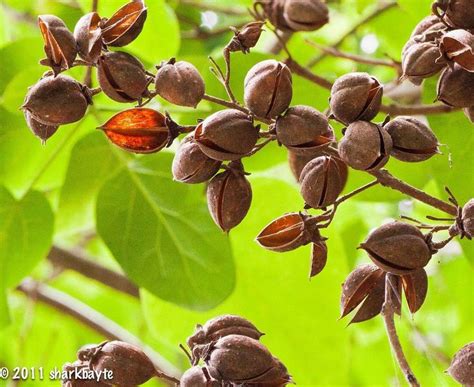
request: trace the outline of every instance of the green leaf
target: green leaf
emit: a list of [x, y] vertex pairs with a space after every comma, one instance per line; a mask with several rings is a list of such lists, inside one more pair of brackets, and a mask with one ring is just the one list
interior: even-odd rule
[[171, 154], [160, 154], [149, 156], [135, 161], [120, 173], [105, 183], [99, 194], [97, 202], [97, 228], [100, 235], [128, 276], [137, 284], [163, 299], [191, 309], [204, 310], [214, 307], [223, 301], [234, 289], [235, 277], [232, 256], [228, 239], [216, 227], [208, 214], [202, 193], [202, 187], [192, 187], [173, 182], [170, 172]]
[[20, 200], [16, 200], [5, 188], [0, 188], [0, 269], [1, 286], [5, 288], [14, 286], [23, 278], [28, 275], [47, 253], [52, 243], [54, 217], [49, 204], [43, 194], [34, 191], [30, 192]]
[[5, 327], [9, 325], [10, 321], [10, 315], [6, 290], [3, 286], [0, 286], [0, 330]]

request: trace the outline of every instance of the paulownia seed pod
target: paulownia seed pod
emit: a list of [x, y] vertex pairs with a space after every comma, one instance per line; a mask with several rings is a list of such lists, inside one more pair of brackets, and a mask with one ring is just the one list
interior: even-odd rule
[[132, 55], [124, 52], [107, 52], [100, 56], [98, 62], [98, 79], [100, 86], [105, 94], [110, 98], [118, 102], [131, 102], [138, 101], [147, 94], [147, 88], [149, 81], [142, 63]]
[[355, 169], [362, 170], [374, 170], [382, 168], [388, 161], [392, 148], [392, 140], [390, 136], [384, 128], [378, 125], [369, 122], [361, 121], [356, 121], [348, 126], [342, 139], [339, 145], [339, 152], [343, 161], [348, 165]]
[[474, 72], [474, 35], [467, 30], [459, 29], [457, 30], [450, 31], [443, 35], [439, 45], [440, 53], [446, 58], [453, 61], [459, 65], [465, 70], [470, 72]]
[[439, 0], [435, 2], [434, 7], [435, 12], [438, 14], [437, 8], [441, 8], [441, 15], [446, 22], [453, 27], [457, 28], [470, 29], [474, 29], [474, 9], [472, 6], [472, 0]]
[[135, 40], [142, 31], [147, 15], [147, 9], [142, 0], [133, 0], [119, 9], [111, 18], [102, 23], [102, 39], [104, 44], [109, 46], [120, 47], [124, 46]]
[[251, 186], [245, 176], [242, 165], [240, 161], [236, 161], [229, 164], [226, 170], [212, 178], [207, 188], [207, 199], [209, 211], [214, 221], [224, 232], [228, 232], [240, 223], [245, 217], [250, 207], [252, 198], [252, 191]]
[[383, 270], [387, 272], [400, 275], [404, 275], [424, 267], [429, 261], [432, 255], [431, 250], [423, 235], [417, 227], [398, 221], [394, 221], [378, 228], [371, 232], [367, 239], [360, 247], [366, 251], [373, 262]]
[[472, 386], [474, 383], [474, 342], [471, 342], [460, 349], [454, 356], [447, 372], [459, 383], [465, 386]]
[[230, 335], [239, 335], [249, 337], [258, 340], [264, 335], [258, 330], [256, 326], [246, 319], [236, 315], [222, 315], [207, 321], [204, 325], [197, 324], [194, 334], [187, 339], [187, 343], [193, 355], [193, 362], [197, 363], [205, 354], [208, 346], [212, 343], [223, 337]]
[[152, 153], [157, 152], [166, 146], [170, 141], [170, 131], [167, 125], [166, 117], [160, 113], [152, 109], [146, 108], [133, 108], [118, 113], [111, 118], [103, 125], [98, 129], [102, 129], [110, 141], [121, 148], [133, 153]]
[[214, 378], [218, 380], [241, 384], [261, 383], [265, 385], [270, 383], [277, 384], [276, 381], [283, 383], [291, 380], [284, 365], [271, 355], [267, 348], [257, 340], [245, 336], [235, 335], [229, 335], [218, 340], [214, 345], [205, 361], [208, 367], [210, 375]]
[[262, 2], [256, 2], [258, 5], [263, 7], [264, 14], [265, 18], [269, 20], [273, 26], [282, 31], [293, 31], [284, 17], [284, 7], [287, 0], [269, 0]]
[[439, 153], [438, 146], [438, 141], [434, 133], [429, 127], [419, 120], [415, 118], [407, 116], [399, 116], [385, 125], [384, 128], [389, 134], [392, 140], [393, 144], [391, 155], [402, 161], [409, 162], [418, 162], [426, 160]]
[[206, 155], [216, 160], [236, 160], [251, 152], [258, 139], [258, 129], [254, 126], [252, 118], [246, 114], [238, 110], [232, 109], [226, 109], [215, 113], [208, 117], [196, 127], [194, 136], [196, 141]]
[[86, 61], [93, 64], [97, 63], [97, 61], [100, 55], [102, 47], [102, 41], [101, 36], [102, 32], [100, 27], [101, 17], [95, 12], [91, 12], [80, 18], [75, 27], [74, 32], [74, 37], [77, 43], [78, 51], [79, 56]]
[[205, 93], [205, 85], [203, 79], [195, 66], [188, 62], [182, 61], [176, 62], [174, 58], [159, 68], [155, 78], [155, 84], [156, 92], [163, 98], [176, 105], [191, 107], [195, 108], [202, 99]]
[[292, 98], [292, 77], [290, 69], [283, 63], [270, 59], [261, 62], [253, 66], [246, 75], [244, 82], [244, 96], [245, 104], [252, 113], [261, 118], [272, 118], [277, 116], [284, 112], [288, 107]]
[[68, 29], [63, 21], [59, 18], [53, 15], [40, 15], [38, 18], [38, 24], [45, 44], [44, 48], [47, 58], [40, 63], [51, 67], [55, 75], [71, 67], [77, 55], [77, 46], [73, 35]]
[[438, 99], [439, 100], [449, 106], [461, 108], [465, 108], [474, 106], [474, 95], [472, 91], [474, 88], [474, 73], [468, 72], [458, 65], [456, 63], [452, 68], [448, 67], [444, 70], [439, 79], [437, 87]]
[[44, 124], [34, 119], [31, 114], [28, 110], [24, 110], [25, 119], [29, 128], [30, 128], [34, 135], [38, 137], [44, 142], [54, 134], [60, 126], [52, 126]]
[[301, 173], [304, 168], [308, 162], [317, 157], [320, 155], [319, 152], [314, 155], [303, 155], [290, 151], [288, 151], [288, 161], [290, 168], [291, 171], [296, 180], [299, 181]]
[[172, 171], [174, 180], [190, 184], [202, 183], [207, 181], [211, 178], [218, 172], [222, 162], [210, 158], [204, 154], [198, 144], [194, 140], [194, 135], [189, 133], [181, 143], [174, 157], [172, 165]]
[[312, 243], [311, 248], [311, 266], [309, 276], [311, 278], [319, 274], [323, 270], [326, 265], [327, 261], [327, 254], [328, 252], [326, 242], [323, 240], [316, 242]]
[[285, 252], [290, 251], [307, 244], [313, 240], [315, 242], [321, 239], [317, 227], [307, 222], [308, 217], [300, 213], [288, 213], [274, 220], [263, 229], [259, 234], [256, 239], [259, 244], [266, 249], [277, 252]]
[[76, 372], [78, 377], [81, 373], [88, 374], [93, 372], [89, 367], [88, 362], [78, 360], [73, 363], [68, 363], [64, 364], [62, 371], [67, 377], [60, 382], [63, 387], [107, 387], [111, 385], [91, 378], [91, 380], [83, 378], [76, 377]]
[[181, 377], [179, 386], [182, 387], [222, 387], [222, 384], [209, 376], [206, 376], [205, 372], [203, 367], [198, 366], [194, 366], [189, 369], [183, 373], [182, 377]]
[[438, 16], [434, 15], [429, 15], [422, 19], [415, 27], [411, 34], [410, 38], [413, 38], [422, 35], [429, 29], [433, 26], [438, 24], [442, 24], [444, 25], [440, 20]]
[[426, 272], [424, 269], [420, 269], [411, 273], [401, 276], [401, 280], [406, 299], [411, 313], [415, 313], [420, 309], [424, 302], [427, 294], [428, 286], [428, 280]]
[[284, 3], [283, 16], [288, 26], [294, 31], [316, 31], [329, 22], [329, 10], [326, 4], [320, 0], [286, 0]]
[[329, 144], [335, 140], [335, 136], [326, 116], [310, 106], [299, 105], [290, 108], [281, 116], [277, 118], [275, 125], [277, 140], [291, 151], [295, 153], [304, 155], [309, 154], [314, 154], [324, 146]]
[[337, 79], [331, 89], [330, 106], [332, 115], [339, 121], [347, 125], [358, 120], [364, 120], [369, 121], [377, 115], [380, 109], [383, 92], [383, 87], [376, 78], [366, 73], [356, 73], [347, 74]]
[[310, 161], [304, 168], [300, 176], [300, 192], [306, 204], [313, 208], [324, 208], [334, 203], [344, 188], [347, 181], [348, 171], [347, 166], [334, 158], [326, 156], [321, 156]]
[[144, 352], [139, 348], [133, 345], [119, 341], [111, 341], [100, 344], [94, 348], [89, 346], [78, 351], [78, 358], [83, 361], [88, 361], [90, 368], [98, 373], [107, 370], [112, 371], [113, 376], [112, 380], [107, 380], [107, 383], [115, 385], [122, 385], [133, 386], [142, 384], [146, 382], [156, 375], [156, 371], [152, 362]]
[[257, 44], [262, 32], [262, 28], [266, 22], [256, 21], [245, 24], [240, 30], [234, 29], [234, 36], [230, 42], [227, 46], [230, 52], [242, 51], [244, 54], [249, 53], [251, 48], [253, 48]]
[[91, 100], [86, 87], [82, 85], [74, 79], [68, 76], [62, 75], [55, 76], [57, 77], [49, 76], [44, 78], [39, 81], [28, 90], [22, 109], [29, 114], [29, 117], [47, 126], [57, 126], [78, 121], [84, 117], [87, 107]]
[[467, 237], [465, 238], [472, 239], [474, 236], [474, 199], [470, 199], [463, 207], [458, 218], [456, 222], [450, 229], [450, 235], [458, 235], [462, 238]]
[[445, 67], [446, 63], [444, 59], [440, 57], [439, 49], [437, 44], [430, 42], [413, 43], [403, 54], [402, 59], [402, 64], [403, 76], [410, 79], [413, 78], [418, 79], [422, 79], [430, 77], [438, 73]]

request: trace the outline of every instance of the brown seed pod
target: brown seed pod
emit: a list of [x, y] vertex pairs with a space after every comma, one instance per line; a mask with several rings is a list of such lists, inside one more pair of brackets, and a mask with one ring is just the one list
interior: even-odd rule
[[118, 113], [111, 118], [103, 125], [98, 129], [102, 129], [110, 141], [121, 148], [134, 153], [152, 153], [157, 152], [169, 144], [171, 137], [170, 131], [167, 125], [166, 117], [160, 113], [152, 109], [144, 108], [133, 108]]
[[222, 162], [210, 158], [204, 154], [198, 144], [194, 140], [194, 135], [189, 133], [181, 143], [174, 157], [172, 165], [172, 171], [174, 180], [190, 184], [202, 183], [207, 181], [211, 178], [218, 172]]
[[326, 145], [328, 145], [335, 140], [335, 136], [333, 130], [329, 124], [326, 116], [321, 113], [317, 110], [308, 106], [299, 105], [289, 108], [283, 116], [278, 117], [274, 126], [276, 132], [277, 140], [293, 152], [299, 154], [313, 154]]
[[466, 386], [470, 386], [474, 384], [474, 342], [471, 342], [460, 349], [454, 356], [447, 372], [459, 383]]
[[79, 56], [86, 61], [93, 64], [97, 63], [97, 61], [100, 55], [102, 47], [102, 43], [101, 36], [102, 32], [100, 27], [101, 17], [95, 12], [90, 12], [79, 19], [79, 20], [76, 24], [74, 31], [74, 37], [77, 43], [78, 51]]
[[321, 154], [317, 153], [316, 155], [303, 155], [290, 151], [288, 151], [288, 161], [290, 168], [291, 171], [296, 180], [299, 181], [301, 173], [304, 168], [308, 162], [315, 158], [319, 156]]
[[249, 337], [258, 341], [263, 334], [256, 327], [256, 326], [246, 319], [242, 317], [234, 315], [222, 315], [207, 321], [204, 325], [197, 324], [194, 334], [187, 339], [187, 344], [192, 351], [193, 359], [193, 363], [197, 364], [198, 361], [205, 356], [210, 344], [225, 336], [232, 335], [239, 335]]
[[43, 143], [53, 135], [57, 130], [59, 126], [52, 126], [44, 124], [34, 119], [31, 114], [28, 110], [24, 110], [24, 113], [27, 124], [35, 136], [39, 137]]
[[444, 59], [440, 57], [439, 49], [437, 44], [430, 42], [414, 43], [403, 53], [402, 60], [403, 77], [408, 78], [422, 79], [430, 77], [438, 73], [445, 67], [446, 63]]
[[124, 52], [106, 52], [99, 57], [98, 64], [98, 80], [103, 92], [110, 98], [118, 102], [132, 102], [137, 101], [147, 95], [147, 88], [149, 81], [142, 63], [132, 55]]
[[275, 362], [273, 357], [266, 347], [257, 340], [245, 336], [235, 335], [229, 335], [218, 340], [213, 346], [208, 356], [205, 360], [210, 374], [214, 379], [235, 383], [247, 383], [258, 382], [263, 383], [267, 375], [272, 373], [274, 368], [280, 369], [280, 365]]
[[251, 186], [245, 176], [242, 165], [240, 161], [236, 161], [229, 164], [228, 169], [212, 178], [207, 188], [207, 200], [210, 213], [214, 221], [224, 232], [228, 232], [240, 223], [245, 217], [250, 207], [252, 198], [252, 191]]
[[193, 366], [193, 367], [184, 372], [180, 380], [179, 387], [222, 387], [222, 384], [209, 376], [205, 372], [203, 367], [197, 366]]
[[282, 31], [293, 31], [289, 25], [284, 17], [284, 7], [287, 0], [268, 0], [264, 1], [256, 1], [254, 7], [255, 9], [259, 6], [263, 7], [263, 13], [264, 18], [269, 20], [273, 26]]
[[474, 122], [474, 105], [473, 107], [465, 108], [463, 109], [466, 116], [473, 124]]
[[[355, 316], [352, 322], [361, 322], [373, 317], [379, 313], [382, 306], [378, 309], [373, 305], [378, 303], [374, 302], [374, 298], [380, 298], [380, 288], [384, 289], [385, 277], [385, 273], [375, 265], [360, 265], [353, 271], [350, 274], [342, 285], [341, 302], [341, 318], [345, 317], [364, 301], [367, 301], [369, 295], [373, 292], [375, 294], [368, 303], [359, 316]], [[382, 293], [381, 297], [383, 302], [384, 296]], [[371, 317], [367, 317], [370, 313]], [[364, 320], [362, 317], [366, 317]]]
[[438, 15], [448, 24], [453, 27], [457, 28], [470, 29], [474, 28], [474, 9], [471, 0], [437, 0], [433, 5], [433, 9], [434, 13]]
[[232, 109], [226, 109], [215, 113], [208, 117], [196, 127], [194, 136], [196, 141], [206, 155], [216, 160], [236, 160], [251, 152], [258, 139], [258, 130], [253, 124], [253, 119], [246, 114], [238, 110]]
[[455, 62], [461, 66], [465, 71], [474, 72], [474, 35], [467, 30], [459, 29], [450, 31], [443, 35], [440, 42], [439, 47], [441, 54], [447, 59]]
[[397, 221], [395, 221], [384, 225], [372, 231], [365, 242], [359, 246], [366, 251], [373, 262], [383, 270], [387, 272], [400, 275], [404, 275], [424, 267], [428, 263], [431, 258], [432, 253], [429, 246], [426, 241], [424, 236], [417, 227]]
[[76, 42], [73, 35], [68, 29], [63, 21], [59, 18], [53, 15], [40, 15], [38, 18], [38, 24], [45, 44], [44, 49], [47, 59], [41, 61], [40, 63], [51, 67], [55, 75], [71, 67], [77, 55], [77, 49]]
[[329, 22], [329, 10], [326, 4], [320, 0], [288, 0], [284, 2], [283, 16], [288, 26], [294, 31], [316, 31]]
[[436, 25], [440, 24], [444, 25], [440, 20], [438, 16], [434, 15], [429, 15], [422, 19], [415, 27], [411, 34], [410, 38], [413, 38], [422, 35], [429, 29], [433, 26]]
[[326, 265], [327, 261], [327, 252], [328, 254], [327, 246], [324, 240], [319, 241], [311, 244], [311, 266], [309, 276], [311, 278], [322, 272], [322, 271]]
[[409, 162], [418, 162], [426, 160], [439, 153], [438, 146], [438, 141], [434, 133], [429, 127], [419, 120], [408, 116], [399, 116], [385, 125], [384, 128], [389, 134], [392, 140], [393, 144], [391, 155], [399, 160]]
[[107, 20], [101, 25], [102, 31], [102, 39], [104, 44], [109, 46], [120, 47], [124, 46], [135, 40], [142, 31], [147, 15], [147, 9], [142, 0], [133, 0], [120, 8], [111, 18]]
[[320, 156], [310, 161], [304, 168], [300, 176], [300, 192], [306, 204], [313, 208], [324, 208], [334, 203], [344, 188], [347, 181], [348, 171], [347, 166], [343, 163], [339, 162], [334, 158], [326, 156]]
[[474, 238], [474, 199], [470, 199], [463, 207], [461, 213], [460, 221], [458, 225], [456, 225], [461, 236], [461, 238], [465, 237], [469, 239]]
[[107, 387], [111, 385], [104, 382], [96, 381], [96, 379], [91, 380], [85, 378], [86, 374], [88, 376], [93, 372], [89, 367], [88, 362], [84, 362], [79, 360], [72, 363], [68, 363], [64, 364], [62, 371], [62, 376], [68, 376], [60, 382], [63, 387]]
[[39, 81], [29, 89], [22, 107], [24, 111], [28, 112], [32, 119], [48, 126], [57, 126], [78, 121], [84, 117], [87, 107], [91, 100], [86, 87], [82, 85], [74, 79], [68, 76], [62, 75], [55, 76], [57, 77], [49, 76], [44, 78]]
[[292, 77], [290, 69], [283, 63], [271, 59], [260, 62], [251, 68], [245, 77], [244, 86], [244, 96], [245, 104], [252, 113], [261, 118], [272, 118], [277, 116], [284, 112], [288, 107], [292, 98]]
[[428, 286], [428, 280], [426, 272], [424, 269], [420, 269], [411, 273], [401, 276], [401, 280], [406, 298], [409, 308], [411, 313], [415, 313], [420, 309], [424, 302], [427, 294]]
[[348, 165], [355, 169], [362, 170], [374, 170], [382, 168], [388, 162], [390, 154], [392, 150], [392, 140], [390, 136], [384, 128], [378, 125], [369, 122], [361, 121], [356, 121], [348, 126], [342, 139], [339, 145], [339, 152], [343, 161]]
[[195, 66], [188, 62], [182, 61], [176, 62], [173, 57], [170, 61], [160, 67], [155, 78], [155, 84], [156, 92], [163, 98], [176, 105], [191, 107], [195, 108], [202, 99], [205, 93], [205, 86], [204, 81]]
[[111, 341], [100, 344], [94, 348], [88, 346], [78, 351], [78, 358], [83, 361], [88, 361], [91, 369], [97, 372], [108, 370], [113, 372], [113, 379], [107, 381], [108, 384], [133, 386], [142, 384], [146, 382], [156, 375], [156, 371], [152, 362], [144, 352], [139, 348], [133, 345], [119, 341]]
[[285, 252], [290, 251], [307, 244], [312, 240], [316, 241], [320, 239], [319, 233], [316, 227], [307, 222], [308, 217], [300, 213], [288, 213], [274, 220], [263, 229], [259, 234], [256, 239], [259, 244], [266, 249], [277, 252]]
[[448, 67], [444, 70], [439, 79], [437, 87], [438, 100], [449, 106], [461, 108], [465, 108], [474, 106], [474, 99], [472, 91], [474, 88], [474, 73], [466, 71], [458, 65], [456, 63], [452, 68]]
[[381, 104], [383, 92], [383, 88], [379, 81], [374, 77], [366, 73], [358, 73], [356, 72], [347, 74], [337, 79], [333, 85], [331, 90], [330, 105], [332, 115], [339, 121], [347, 125], [355, 121], [362, 120], [370, 121], [378, 114]]
[[262, 28], [266, 22], [256, 21], [245, 24], [240, 30], [231, 27], [234, 32], [234, 36], [230, 42], [227, 46], [227, 49], [231, 52], [242, 51], [245, 55], [245, 53], [249, 53], [251, 48], [253, 48], [257, 44], [262, 32]]

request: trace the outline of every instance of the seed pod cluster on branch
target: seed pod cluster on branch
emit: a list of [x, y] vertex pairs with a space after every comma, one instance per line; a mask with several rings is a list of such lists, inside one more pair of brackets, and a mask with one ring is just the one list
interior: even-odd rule
[[432, 7], [433, 15], [428, 16], [419, 22], [402, 51], [402, 60], [403, 76], [418, 85], [425, 79], [442, 72], [439, 78], [437, 90], [438, 100], [449, 106], [457, 108], [464, 108], [468, 118], [473, 121], [471, 109], [474, 105], [474, 99], [471, 91], [474, 86], [474, 9], [470, 0], [439, 0], [434, 2]]
[[[183, 374], [179, 386], [186, 387], [227, 386], [231, 387], [245, 385], [253, 386], [264, 385], [282, 387], [292, 382], [291, 377], [282, 362], [272, 355], [268, 349], [259, 341], [263, 335], [251, 322], [239, 316], [231, 315], [223, 315], [210, 320], [203, 325], [197, 325], [194, 334], [187, 339], [188, 346], [192, 354], [191, 359], [192, 367]], [[204, 364], [199, 366], [200, 361]]]

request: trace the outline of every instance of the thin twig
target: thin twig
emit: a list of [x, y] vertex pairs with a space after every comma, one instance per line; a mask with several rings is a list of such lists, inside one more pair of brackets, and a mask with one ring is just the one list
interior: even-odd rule
[[48, 260], [56, 266], [66, 269], [73, 270], [87, 277], [100, 282], [105, 285], [119, 291], [130, 295], [133, 297], [139, 297], [139, 290], [137, 286], [131, 282], [128, 278], [121, 274], [104, 267], [93, 261], [82, 253], [74, 250], [66, 250], [57, 246], [53, 246], [48, 255]]
[[220, 67], [214, 59], [210, 56], [208, 57], [212, 64], [211, 71], [216, 77], [223, 86], [230, 100], [234, 104], [238, 104], [238, 103], [230, 87], [230, 51], [225, 48], [223, 51], [224, 58], [226, 65], [226, 73], [225, 75]]
[[[331, 45], [333, 48], [337, 48], [343, 43], [345, 39], [353, 34], [363, 25], [369, 22], [375, 18], [382, 14], [386, 11], [396, 6], [398, 2], [394, 1], [388, 2], [383, 2], [378, 5], [374, 10], [374, 11], [369, 14], [358, 22], [350, 29], [345, 33], [335, 42]], [[307, 67], [311, 68], [318, 63], [328, 55], [324, 53], [314, 57], [308, 62]]]
[[395, 311], [392, 301], [392, 284], [391, 279], [395, 277], [391, 274], [387, 272], [385, 282], [385, 301], [383, 305], [381, 313], [384, 319], [387, 334], [392, 350], [403, 373], [408, 383], [413, 387], [419, 387], [420, 385], [417, 380], [407, 361], [402, 348], [396, 329], [394, 318]]
[[338, 206], [339, 205], [343, 202], [374, 186], [380, 183], [379, 182], [378, 180], [375, 180], [362, 186], [354, 190], [353, 191], [338, 198], [334, 204], [334, 205]]
[[178, 383], [181, 372], [159, 354], [151, 348], [143, 344], [140, 339], [116, 323], [87, 305], [65, 293], [43, 284], [37, 282], [31, 279], [26, 279], [19, 285], [17, 289], [32, 299], [37, 300], [51, 306], [61, 312], [74, 318], [90, 328], [103, 335], [109, 340], [117, 340], [126, 342], [141, 347], [153, 363], [163, 379], [168, 385], [173, 386]]

